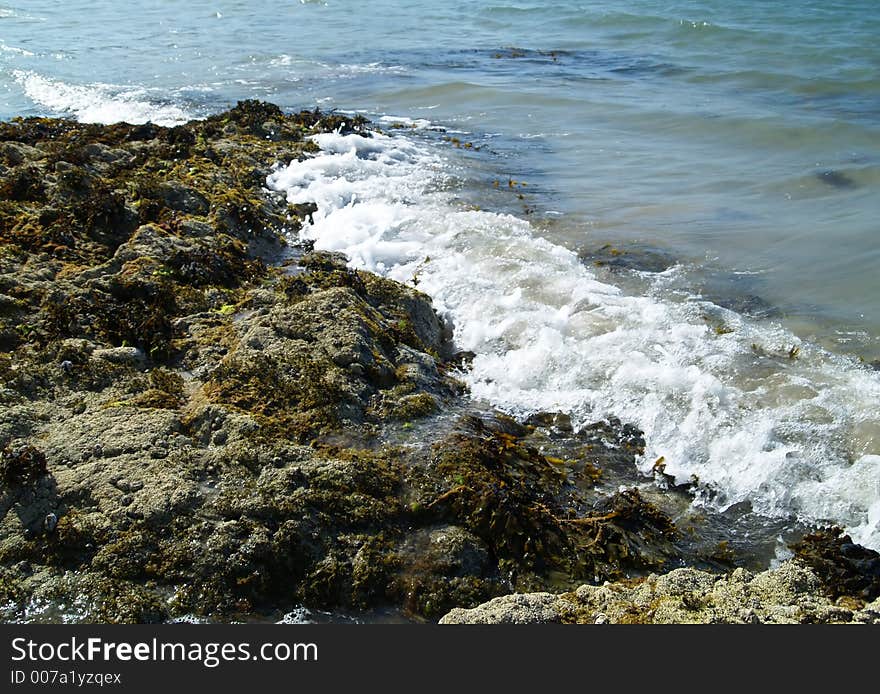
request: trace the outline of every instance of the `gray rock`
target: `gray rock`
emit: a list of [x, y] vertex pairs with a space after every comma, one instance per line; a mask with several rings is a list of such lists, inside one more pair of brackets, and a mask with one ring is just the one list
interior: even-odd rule
[[774, 569], [754, 575], [740, 568], [726, 575], [711, 574], [690, 568], [677, 569], [664, 575], [651, 575], [638, 583], [607, 583], [601, 586], [583, 585], [574, 592], [558, 595], [545, 593], [517, 594], [495, 599], [469, 610], [455, 609], [441, 619], [440, 624], [465, 623], [475, 624], [552, 622], [581, 623], [733, 623], [744, 624], [771, 623], [880, 623], [880, 599], [859, 608], [847, 603], [836, 604], [822, 594], [820, 581], [812, 571], [795, 560], [789, 560]]
[[484, 604], [472, 609], [456, 608], [440, 619], [440, 624], [534, 624], [559, 622], [561, 618], [558, 608], [559, 597], [550, 593], [533, 593], [529, 594], [516, 594], [495, 598]]
[[191, 187], [178, 182], [165, 182], [160, 187], [160, 192], [166, 205], [172, 209], [190, 214], [202, 216], [206, 215], [209, 211], [210, 205], [209, 201], [198, 191]]
[[92, 354], [93, 357], [107, 361], [115, 364], [133, 366], [143, 365], [146, 361], [146, 356], [141, 349], [134, 347], [117, 347], [111, 348], [96, 349]]

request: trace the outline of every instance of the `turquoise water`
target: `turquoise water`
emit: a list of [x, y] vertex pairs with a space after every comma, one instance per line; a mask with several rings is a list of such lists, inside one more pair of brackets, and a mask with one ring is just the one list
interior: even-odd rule
[[[52, 114], [88, 120], [174, 123], [220, 110], [243, 98], [264, 98], [291, 110], [305, 107], [363, 112], [394, 136], [369, 143], [325, 137], [326, 154], [279, 172], [268, 185], [293, 200], [318, 200], [317, 222], [304, 232], [320, 246], [346, 252], [356, 265], [419, 284], [454, 323], [460, 345], [477, 353], [468, 379], [473, 394], [515, 414], [554, 409], [569, 411], [577, 423], [611, 414], [641, 426], [648, 438], [643, 471], [662, 455], [669, 473], [685, 481], [695, 474], [712, 490], [702, 500], [723, 506], [747, 501], [761, 514], [843, 523], [858, 540], [880, 548], [880, 373], [869, 366], [880, 354], [880, 2], [756, 2], [624, 0], [556, 3], [485, 1], [170, 2], [0, 0], [0, 116]], [[609, 243], [635, 266], [660, 257], [652, 272], [612, 271], [577, 259]]]

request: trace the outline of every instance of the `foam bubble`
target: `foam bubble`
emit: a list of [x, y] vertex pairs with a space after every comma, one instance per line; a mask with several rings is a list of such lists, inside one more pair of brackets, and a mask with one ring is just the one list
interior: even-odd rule
[[[463, 209], [455, 200], [452, 164], [429, 148], [404, 137], [323, 134], [314, 138], [323, 151], [313, 158], [278, 168], [267, 180], [269, 188], [285, 192], [291, 203], [316, 202], [319, 210], [300, 232], [320, 249], [346, 252], [352, 264], [414, 285], [431, 296], [437, 309], [454, 322], [457, 345], [476, 354], [467, 378], [473, 395], [515, 415], [561, 410], [569, 412], [578, 426], [612, 414], [645, 430], [648, 446], [638, 465], [646, 474], [662, 455], [668, 472], [682, 482], [696, 475], [711, 491], [697, 501], [724, 506], [748, 500], [760, 514], [844, 523], [858, 541], [880, 548], [880, 450], [880, 375], [800, 340], [779, 326], [765, 325], [699, 300], [675, 301], [657, 286], [650, 296], [631, 295], [599, 279], [570, 251], [539, 236], [526, 221], [507, 215]], [[727, 328], [719, 331], [706, 323], [707, 312]]]
[[58, 113], [70, 113], [82, 122], [95, 123], [112, 123], [124, 121], [135, 124], [150, 122], [165, 126], [177, 125], [188, 121], [194, 116], [173, 104], [158, 104], [150, 101], [145, 89], [128, 87], [124, 88], [103, 84], [81, 85], [71, 85], [58, 80], [47, 78], [31, 71], [16, 70], [12, 73], [15, 80], [31, 100]]

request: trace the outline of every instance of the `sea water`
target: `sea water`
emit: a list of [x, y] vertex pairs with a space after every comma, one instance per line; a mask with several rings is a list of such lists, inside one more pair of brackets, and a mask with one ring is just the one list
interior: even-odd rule
[[[316, 201], [320, 209], [302, 233], [322, 248], [344, 251], [352, 264], [419, 286], [454, 325], [458, 345], [477, 354], [467, 379], [473, 395], [518, 416], [541, 410], [566, 410], [578, 424], [613, 415], [642, 427], [649, 444], [639, 466], [646, 474], [659, 458], [679, 481], [700, 479], [699, 503], [750, 503], [756, 514], [844, 524], [858, 541], [880, 548], [880, 374], [871, 363], [880, 358], [880, 44], [880, 6], [875, 2], [658, 2], [349, 1], [303, 2], [135, 2], [32, 0], [0, 4], [0, 116], [52, 114], [94, 121], [178, 123], [257, 97], [291, 109], [316, 107], [367, 114], [384, 132], [368, 139], [332, 134], [317, 137], [323, 153], [302, 163], [279, 162], [266, 188], [293, 201]], [[627, 258], [622, 270], [592, 263], [601, 248], [605, 258]], [[639, 263], [648, 254], [666, 259], [660, 266]]]

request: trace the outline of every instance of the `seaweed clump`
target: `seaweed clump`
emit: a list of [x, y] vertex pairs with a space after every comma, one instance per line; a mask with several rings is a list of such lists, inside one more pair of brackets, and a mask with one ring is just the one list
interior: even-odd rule
[[42, 451], [30, 445], [14, 446], [7, 444], [0, 452], [0, 478], [7, 485], [21, 484], [36, 480], [48, 473], [46, 456]]
[[796, 558], [811, 568], [820, 579], [827, 594], [833, 599], [843, 596], [851, 596], [866, 601], [870, 601], [880, 596], [880, 553], [854, 543], [849, 535], [844, 534], [841, 528], [835, 526], [808, 534], [792, 546]]
[[633, 488], [604, 497], [581, 490], [543, 454], [523, 440], [527, 430], [505, 418], [493, 423], [468, 417], [457, 430], [436, 445], [434, 463], [447, 488], [424, 507], [462, 525], [485, 542], [502, 570], [512, 572], [520, 588], [554, 587], [553, 580], [571, 585], [572, 580], [606, 580], [661, 567], [678, 553], [673, 544], [678, 532], [673, 522], [662, 510], [647, 501]]

